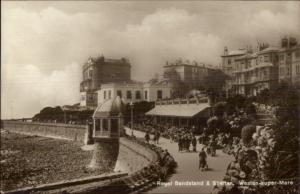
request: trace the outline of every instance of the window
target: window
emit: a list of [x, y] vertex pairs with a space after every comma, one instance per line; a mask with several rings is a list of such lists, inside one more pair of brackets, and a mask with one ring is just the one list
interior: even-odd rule
[[144, 91], [144, 96], [147, 101], [148, 98], [148, 91]]
[[300, 73], [300, 64], [297, 64], [296, 67], [296, 74], [299, 75]]
[[104, 97], [102, 98], [106, 99], [106, 93], [105, 89], [103, 95]]
[[284, 75], [284, 67], [281, 67], [280, 70], [280, 75]]
[[94, 99], [93, 95], [89, 95], [87, 96], [89, 101], [93, 101]]
[[279, 56], [279, 61], [283, 61], [284, 59], [284, 55], [282, 54], [280, 55]]
[[83, 74], [84, 78], [84, 80], [88, 79], [87, 72], [86, 70]]
[[92, 78], [93, 72], [93, 70], [89, 70], [89, 78]]
[[127, 99], [132, 99], [132, 95], [131, 91], [127, 91], [126, 96]]
[[86, 100], [85, 95], [81, 95], [81, 101], [82, 101]]
[[109, 130], [108, 127], [108, 120], [106, 119], [102, 119], [102, 131], [108, 131]]
[[268, 62], [269, 60], [269, 56], [268, 55], [264, 55], [264, 62]]
[[299, 58], [300, 56], [300, 51], [296, 51], [295, 54], [295, 58]]
[[267, 70], [264, 70], [263, 73], [264, 76], [267, 76]]
[[109, 90], [108, 93], [108, 99], [111, 99], [111, 90]]
[[251, 61], [249, 61], [251, 60], [247, 61], [247, 65], [246, 68], [251, 68]]
[[136, 91], [135, 94], [135, 98], [137, 99], [141, 99], [141, 92], [140, 91]]
[[162, 99], [162, 90], [158, 90], [157, 93], [157, 99]]
[[262, 55], [260, 58], [260, 62], [263, 62], [264, 58]]
[[121, 90], [117, 90], [117, 97], [118, 95], [121, 99], [122, 97], [122, 91]]
[[231, 65], [231, 59], [228, 59], [228, 65]]
[[291, 68], [287, 67], [287, 71], [286, 75], [290, 75], [290, 69]]
[[101, 120], [97, 119], [95, 121], [95, 131], [100, 131], [100, 121]]

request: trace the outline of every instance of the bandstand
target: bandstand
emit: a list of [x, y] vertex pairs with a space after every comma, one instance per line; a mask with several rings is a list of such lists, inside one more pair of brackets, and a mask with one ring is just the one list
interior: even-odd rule
[[124, 103], [121, 98], [118, 96], [114, 98], [106, 101], [98, 106], [95, 111], [93, 115], [93, 135], [92, 135], [94, 143], [94, 150], [93, 157], [89, 166], [90, 168], [95, 169], [113, 170], [116, 164], [119, 152], [119, 138], [124, 135], [123, 121]]

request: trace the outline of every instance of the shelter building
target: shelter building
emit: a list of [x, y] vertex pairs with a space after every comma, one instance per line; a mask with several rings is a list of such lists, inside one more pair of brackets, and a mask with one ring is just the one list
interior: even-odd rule
[[169, 124], [173, 126], [184, 127], [184, 126], [189, 127], [194, 127], [198, 129], [205, 127], [207, 119], [212, 115], [212, 109], [210, 100], [207, 96], [203, 98], [194, 98], [166, 100], [157, 101], [154, 108], [146, 113], [147, 116], [153, 117], [155, 123], [160, 124]]

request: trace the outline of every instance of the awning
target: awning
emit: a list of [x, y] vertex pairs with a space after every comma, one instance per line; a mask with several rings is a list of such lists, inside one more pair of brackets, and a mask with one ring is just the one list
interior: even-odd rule
[[200, 103], [198, 104], [179, 104], [161, 105], [157, 105], [152, 109], [145, 114], [147, 115], [160, 116], [179, 117], [193, 117], [199, 114], [200, 114], [205, 117], [209, 116], [209, 112], [210, 106], [206, 103]]

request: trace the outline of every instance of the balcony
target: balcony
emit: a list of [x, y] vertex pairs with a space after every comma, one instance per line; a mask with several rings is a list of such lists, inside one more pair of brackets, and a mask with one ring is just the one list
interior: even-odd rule
[[264, 76], [262, 77], [251, 77], [244, 80], [235, 81], [234, 80], [233, 85], [242, 85], [253, 84], [259, 82], [264, 82], [269, 81], [272, 79], [268, 76]]
[[251, 84], [258, 82], [262, 82], [269, 81], [272, 79], [268, 76], [265, 76], [261, 77], [251, 77], [250, 81], [250, 85]]
[[243, 80], [238, 80], [240, 81], [235, 81], [231, 84], [236, 85], [243, 85], [247, 84], [247, 82]]
[[90, 79], [89, 79], [82, 81], [80, 84], [80, 92], [89, 91], [96, 89], [97, 88], [93, 88], [92, 80]]

